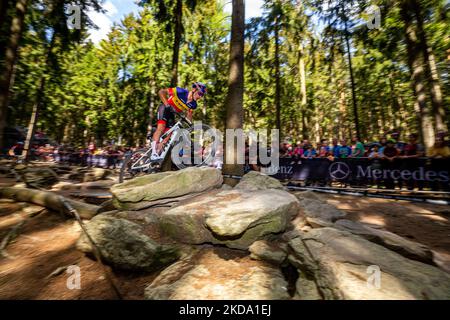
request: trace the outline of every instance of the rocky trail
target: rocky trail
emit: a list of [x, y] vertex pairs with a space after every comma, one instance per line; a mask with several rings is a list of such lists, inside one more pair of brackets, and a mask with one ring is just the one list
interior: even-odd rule
[[[211, 168], [194, 168], [145, 176], [117, 184], [116, 172], [108, 170], [50, 166], [41, 164], [28, 167], [3, 166], [0, 170], [0, 299], [116, 299], [115, 295], [101, 266], [93, 257], [93, 247], [78, 223], [63, 210], [54, 199], [55, 195], [63, 196], [82, 212], [87, 231], [101, 251], [103, 261], [124, 299], [207, 299], [256, 300], [387, 299], [450, 299], [450, 211], [448, 206], [410, 203], [402, 201], [322, 195], [311, 192], [289, 192], [276, 180], [255, 172], [248, 173], [234, 189], [223, 184], [221, 172]], [[80, 270], [80, 288], [68, 286], [74, 265]]]

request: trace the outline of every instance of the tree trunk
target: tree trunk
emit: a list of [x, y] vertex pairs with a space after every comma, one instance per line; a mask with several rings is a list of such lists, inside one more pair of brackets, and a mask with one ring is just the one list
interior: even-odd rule
[[4, 1], [0, 1], [0, 31], [3, 31], [4, 25], [5, 22], [6, 24], [6, 20], [5, 17], [7, 16], [7, 12], [9, 7], [9, 1], [11, 0], [2, 0]]
[[154, 81], [153, 80], [149, 83], [151, 88], [150, 92], [149, 103], [149, 122], [147, 128], [147, 136], [151, 135], [152, 131], [154, 117], [155, 107], [155, 102], [156, 90]]
[[307, 128], [306, 127], [306, 123], [304, 114], [306, 113], [307, 103], [307, 99], [306, 78], [305, 63], [304, 58], [304, 54], [302, 45], [300, 45], [299, 48], [299, 70], [300, 80], [301, 102], [301, 106], [300, 108], [302, 116], [302, 129], [303, 137], [304, 135], [305, 137]]
[[280, 65], [279, 50], [280, 52], [279, 45], [279, 23], [278, 18], [275, 18], [275, 27], [274, 25], [275, 31], [275, 81], [276, 89], [275, 96], [276, 118], [276, 127], [280, 132], [280, 137], [283, 137], [281, 132], [281, 103], [280, 92], [281, 88], [280, 83]]
[[36, 100], [33, 107], [31, 118], [29, 123], [27, 135], [24, 147], [22, 154], [22, 160], [27, 161], [30, 154], [29, 153], [31, 145], [34, 135], [36, 128], [37, 123], [37, 119], [39, 115], [39, 110], [43, 100], [45, 87], [46, 83], [46, 77], [49, 69], [50, 57], [52, 51], [55, 43], [56, 37], [54, 31], [49, 45], [47, 49], [44, 66], [44, 71], [41, 76], [40, 83], [39, 87], [36, 93]]
[[353, 108], [354, 120], [355, 124], [356, 136], [360, 139], [361, 139], [360, 134], [360, 128], [358, 111], [356, 97], [355, 81], [354, 76], [353, 70], [351, 53], [350, 46], [349, 33], [347, 25], [347, 20], [345, 20], [345, 40], [347, 49], [348, 59], [350, 78], [351, 82], [352, 100]]
[[339, 141], [346, 138], [346, 133], [347, 119], [348, 121], [347, 114], [347, 105], [346, 86], [345, 81], [342, 79], [338, 79], [338, 87], [339, 103], [338, 101], [339, 108], [338, 125], [339, 137]]
[[302, 139], [309, 139], [308, 135], [307, 118], [306, 113], [306, 109], [302, 109], [304, 110], [301, 110], [301, 114], [302, 128]]
[[393, 120], [394, 125], [397, 129], [401, 127], [401, 112], [400, 107], [395, 88], [392, 78], [393, 78], [392, 74], [389, 74], [388, 79], [389, 88], [390, 90], [391, 110], [390, 114], [392, 114], [394, 119]]
[[[6, 121], [10, 95], [10, 91], [13, 85], [13, 70], [17, 60], [19, 43], [23, 33], [25, 16], [26, 15], [28, 0], [17, 0], [16, 5], [16, 13], [14, 18], [12, 19], [10, 33], [9, 42], [5, 49], [4, 64], [4, 68], [2, 71], [2, 75], [0, 79], [0, 150], [2, 150], [4, 143], [4, 130], [6, 126]], [[4, 4], [5, 8], [6, 4]]]
[[[243, 117], [244, 113], [243, 108], [244, 78], [244, 42], [245, 20], [245, 11], [244, 0], [233, 0], [231, 35], [230, 46], [229, 78], [228, 83], [228, 92], [225, 103], [226, 109], [226, 129], [239, 129], [243, 128]], [[237, 163], [237, 158], [238, 151], [244, 152], [237, 149], [237, 144], [226, 141], [225, 163], [223, 169], [224, 175], [238, 176], [242, 176], [244, 172], [243, 165]], [[237, 179], [227, 178], [223, 179], [227, 184], [234, 185], [237, 183]]]
[[[65, 212], [61, 199], [62, 196], [51, 192], [30, 189], [22, 188], [7, 187], [5, 188], [0, 188], [0, 198], [12, 199], [18, 202], [26, 202], [45, 207], [51, 210], [59, 212]], [[101, 207], [66, 198], [65, 200], [71, 204], [78, 212], [81, 217], [85, 219], [91, 219], [98, 213], [100, 208]]]
[[416, 98], [414, 106], [416, 112], [422, 140], [427, 149], [434, 145], [434, 130], [429, 108], [426, 101], [426, 97], [423, 61], [420, 50], [417, 45], [417, 36], [411, 12], [411, 4], [409, 0], [404, 1], [402, 1], [401, 12], [402, 19], [404, 23], [405, 33], [405, 39], [407, 47], [408, 63], [410, 69], [412, 81], [412, 86], [415, 98]]
[[424, 27], [424, 20], [422, 14], [422, 8], [419, 0], [411, 0], [411, 7], [414, 11], [417, 23], [417, 27], [418, 45], [423, 55], [425, 63], [424, 65], [425, 73], [428, 82], [433, 112], [436, 124], [436, 130], [447, 132], [448, 128], [446, 122], [446, 112], [443, 106], [443, 98], [441, 86], [434, 55], [432, 52], [432, 48], [429, 46]]
[[176, 87], [178, 84], [178, 70], [179, 54], [182, 32], [182, 15], [183, 5], [182, 0], [176, 0], [175, 17], [175, 24], [174, 28], [175, 28], [173, 48], [172, 65], [172, 72], [171, 87]]

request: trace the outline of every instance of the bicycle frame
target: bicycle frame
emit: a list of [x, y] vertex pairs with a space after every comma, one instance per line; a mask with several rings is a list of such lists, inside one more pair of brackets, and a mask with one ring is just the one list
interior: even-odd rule
[[[146, 157], [150, 160], [151, 152], [151, 148], [148, 149], [139, 159], [135, 160], [131, 167], [131, 170], [147, 170], [152, 167], [155, 163], [159, 163], [164, 160], [171, 147], [179, 136], [179, 129], [182, 128], [182, 120], [188, 121], [183, 118], [180, 120], [171, 128], [161, 136], [159, 142], [163, 142], [170, 135], [170, 141], [164, 145], [162, 152], [160, 156], [161, 159], [157, 161], [151, 161], [147, 162], [143, 165], [139, 165], [141, 160]], [[172, 133], [176, 133], [173, 136]]]

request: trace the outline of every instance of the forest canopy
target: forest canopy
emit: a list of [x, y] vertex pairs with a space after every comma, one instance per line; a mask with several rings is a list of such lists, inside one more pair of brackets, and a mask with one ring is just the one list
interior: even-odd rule
[[[344, 0], [265, 0], [262, 16], [247, 20], [245, 29], [244, 128], [279, 128], [283, 136], [298, 140], [343, 139], [358, 135], [363, 141], [375, 141], [388, 132], [401, 131], [403, 135], [418, 133], [427, 147], [432, 146], [438, 132], [448, 132], [450, 96], [450, 4], [444, 0]], [[0, 129], [15, 126], [27, 127], [35, 109], [37, 130], [43, 131], [57, 142], [81, 147], [95, 140], [99, 145], [113, 141], [125, 145], [134, 146], [144, 144], [150, 126], [155, 122], [156, 110], [160, 103], [158, 89], [176, 86], [189, 88], [193, 82], [200, 81], [208, 85], [208, 93], [193, 116], [222, 130], [225, 126], [230, 46], [231, 17], [222, 0], [154, 0], [140, 1], [139, 14], [129, 14], [113, 27], [106, 39], [96, 44], [88, 39], [89, 31], [96, 24], [86, 16], [87, 9], [102, 11], [103, 2], [98, 0], [11, 0], [2, 2], [0, 9], [1, 32], [0, 43], [1, 52]], [[71, 3], [81, 7], [81, 29], [68, 28], [68, 7]], [[379, 8], [380, 24], [372, 28], [370, 8]]]

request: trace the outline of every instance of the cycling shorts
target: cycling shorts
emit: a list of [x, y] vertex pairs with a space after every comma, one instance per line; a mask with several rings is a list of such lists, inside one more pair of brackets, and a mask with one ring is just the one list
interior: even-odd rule
[[166, 125], [166, 128], [171, 128], [175, 123], [175, 115], [176, 111], [175, 110], [172, 106], [161, 105], [158, 107], [157, 120], [157, 124], [162, 124]]

